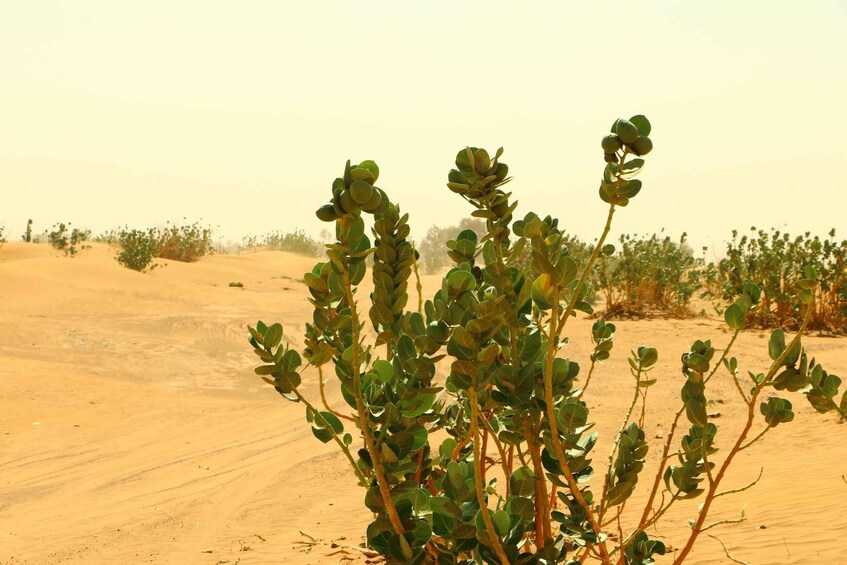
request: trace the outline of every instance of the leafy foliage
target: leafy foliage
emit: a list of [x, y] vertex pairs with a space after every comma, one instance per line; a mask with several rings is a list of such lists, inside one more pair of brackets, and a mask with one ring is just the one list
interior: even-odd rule
[[736, 231], [732, 231], [732, 240], [727, 244], [726, 257], [718, 263], [721, 299], [729, 299], [736, 294], [746, 281], [753, 281], [763, 289], [762, 307], [750, 317], [749, 324], [761, 327], [777, 326], [796, 329], [801, 324], [803, 305], [795, 298], [804, 278], [804, 270], [811, 266], [819, 275], [822, 284], [815, 289], [809, 328], [837, 332], [847, 331], [847, 240], [837, 241], [834, 229], [824, 239], [807, 233], [795, 237], [774, 229], [767, 231], [752, 227], [749, 234], [741, 235]]
[[451, 262], [445, 252], [448, 241], [455, 240], [459, 233], [469, 230], [473, 231], [479, 239], [485, 232], [485, 222], [478, 218], [463, 218], [458, 225], [446, 227], [431, 226], [423, 238], [418, 244], [417, 248], [421, 257], [421, 264], [425, 273], [434, 273], [449, 266]]
[[690, 299], [701, 286], [700, 271], [703, 261], [696, 259], [686, 241], [687, 235], [683, 234], [678, 242], [656, 234], [641, 237], [624, 234], [619, 237], [620, 248], [616, 249], [609, 244], [598, 259], [597, 284], [606, 299], [606, 317], [642, 317], [652, 310], [683, 314], [689, 310]]
[[[593, 266], [603, 251], [615, 210], [627, 206], [642, 187], [634, 179], [651, 147], [649, 122], [642, 116], [614, 122], [613, 135], [603, 139], [605, 165], [599, 196], [610, 205], [604, 229], [584, 263], [576, 260], [556, 219], [531, 213], [514, 221], [515, 202], [505, 188], [510, 179], [501, 149], [493, 154], [472, 146], [459, 151], [447, 186], [474, 208], [472, 215], [485, 221], [484, 234], [466, 228], [445, 243], [452, 264], [435, 295], [409, 309], [408, 283], [418, 258], [408, 239], [407, 217], [376, 184], [380, 170], [373, 161], [345, 165], [344, 174], [333, 182], [331, 202], [318, 209], [318, 218], [335, 224], [336, 242], [327, 246], [327, 258], [303, 276], [315, 311], [306, 329], [302, 356], [283, 340], [283, 325], [258, 322], [250, 331], [249, 342], [262, 363], [254, 370], [284, 398], [304, 405], [307, 424], [319, 442], [336, 442], [364, 490], [364, 503], [376, 518], [367, 526], [368, 545], [392, 563], [436, 563], [445, 565], [582, 563], [591, 555], [603, 563], [650, 564], [669, 549], [646, 533], [674, 503], [699, 498], [690, 508], [696, 515], [689, 538], [677, 546], [676, 563], [684, 561], [701, 532], [715, 525], [704, 525], [723, 478], [734, 457], [770, 431], [794, 418], [790, 401], [776, 397], [758, 403], [765, 389], [804, 393], [815, 410], [847, 416], [847, 391], [839, 397], [840, 379], [808, 359], [799, 341], [812, 309], [808, 309], [799, 332], [788, 343], [782, 330], [775, 330], [768, 345], [772, 365], [742, 386], [738, 359], [728, 356], [737, 336], [761, 302], [762, 291], [748, 280], [724, 317], [734, 335], [718, 359], [712, 341], [697, 339], [682, 357], [680, 407], [654, 471], [647, 473], [651, 491], [640, 518], [624, 527], [622, 510], [644, 477], [649, 447], [645, 440], [644, 408], [659, 352], [645, 345], [630, 353], [629, 363], [634, 382], [632, 399], [615, 438], [602, 484], [591, 480], [595, 472], [594, 449], [598, 438], [585, 397], [592, 374], [611, 355], [616, 327], [601, 317], [592, 325], [588, 375], [582, 380], [580, 363], [560, 355], [568, 342], [562, 331], [576, 312], [592, 313], [587, 283]], [[749, 415], [741, 434], [718, 449], [718, 428], [707, 413], [709, 381], [721, 367], [728, 372]], [[373, 345], [364, 343], [360, 285], [368, 274], [366, 258], [374, 254], [369, 316], [378, 338]], [[303, 358], [318, 371], [322, 409], [302, 394]], [[332, 408], [323, 395], [325, 366], [337, 381], [345, 407]], [[817, 272], [805, 271], [799, 301], [808, 307], [814, 300]], [[674, 433], [683, 414], [691, 426], [680, 440]], [[758, 417], [763, 430], [751, 440], [746, 439]], [[610, 537], [606, 529], [616, 521], [622, 536]], [[446, 379], [436, 379], [436, 364], [448, 369]], [[373, 213], [372, 241], [363, 218]]]
[[242, 239], [242, 248], [247, 249], [251, 249], [262, 247], [272, 250], [276, 250], [296, 253], [312, 257], [318, 257], [323, 249], [323, 245], [300, 229], [296, 229], [289, 232], [274, 231], [266, 234], [260, 238], [256, 236], [247, 236]]
[[90, 238], [91, 230], [75, 228], [71, 229], [71, 223], [64, 224], [61, 222], [54, 225], [53, 230], [48, 233], [48, 242], [56, 249], [63, 251], [65, 256], [75, 257], [82, 250], [90, 249], [89, 245], [82, 244]]
[[156, 255], [162, 258], [184, 262], [193, 262], [213, 252], [213, 229], [201, 226], [199, 222], [179, 226], [169, 222], [162, 228], [155, 230], [157, 249]]
[[159, 235], [155, 229], [142, 230], [126, 228], [118, 232], [117, 238], [120, 248], [116, 258], [121, 265], [136, 271], [143, 272], [149, 268], [153, 270], [157, 265], [152, 259], [159, 254]]

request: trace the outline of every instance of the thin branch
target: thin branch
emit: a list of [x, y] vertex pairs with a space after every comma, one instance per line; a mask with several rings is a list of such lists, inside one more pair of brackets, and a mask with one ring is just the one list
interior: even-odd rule
[[755, 480], [743, 487], [737, 489], [733, 489], [719, 493], [715, 494], [714, 498], [726, 495], [739, 493], [749, 489], [756, 485], [762, 477], [764, 468], [762, 467], [758, 476]]
[[710, 537], [714, 539], [719, 542], [723, 549], [728, 559], [732, 560], [731, 561], [740, 565], [750, 565], [750, 563], [742, 560], [740, 560], [734, 557], [729, 553], [728, 549], [724, 543], [718, 538], [709, 534], [706, 534]]

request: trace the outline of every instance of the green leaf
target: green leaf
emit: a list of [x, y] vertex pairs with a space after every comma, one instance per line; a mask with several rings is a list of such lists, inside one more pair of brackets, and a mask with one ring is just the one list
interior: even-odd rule
[[278, 346], [283, 335], [283, 329], [282, 324], [276, 323], [268, 327], [263, 337], [264, 339], [264, 347], [269, 350]]
[[734, 302], [725, 310], [724, 315], [725, 320], [730, 329], [737, 330], [743, 330], [746, 324], [746, 313], [743, 308]]
[[613, 486], [608, 492], [607, 497], [608, 504], [611, 506], [615, 506], [623, 503], [630, 497], [633, 492], [635, 485], [634, 483], [627, 481], [622, 481]]
[[501, 537], [505, 537], [508, 533], [510, 528], [510, 519], [508, 514], [504, 511], [500, 510], [493, 513], [492, 520], [496, 534]]
[[638, 130], [639, 135], [644, 136], [649, 136], [651, 132], [651, 125], [648, 119], [643, 115], [636, 115], [631, 117], [629, 121], [634, 125], [635, 125]]

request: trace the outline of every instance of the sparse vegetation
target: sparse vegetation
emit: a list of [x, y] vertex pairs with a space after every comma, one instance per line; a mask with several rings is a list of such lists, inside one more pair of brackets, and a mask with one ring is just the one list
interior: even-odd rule
[[66, 256], [74, 257], [81, 251], [92, 248], [84, 243], [90, 236], [90, 230], [76, 228], [72, 228], [70, 221], [66, 224], [61, 222], [54, 225], [47, 237], [50, 244], [56, 249], [63, 251]]
[[242, 282], [230, 282], [228, 286], [231, 288], [244, 288], [244, 286]]
[[749, 234], [741, 235], [735, 230], [726, 249], [726, 257], [719, 262], [720, 298], [727, 300], [749, 279], [763, 288], [762, 307], [750, 314], [749, 323], [759, 327], [776, 326], [795, 330], [802, 322], [805, 306], [797, 301], [797, 291], [801, 288], [802, 274], [807, 267], [813, 267], [820, 275], [822, 283], [815, 289], [815, 299], [811, 306], [810, 329], [823, 330], [831, 332], [847, 332], [847, 240], [837, 241], [834, 228], [824, 239], [807, 233], [795, 237], [775, 229], [768, 231], [751, 227]]
[[254, 235], [245, 236], [242, 240], [242, 248], [247, 250], [261, 248], [295, 253], [311, 257], [315, 257], [319, 256], [323, 249], [323, 245], [312, 237], [306, 234], [304, 230], [300, 229], [296, 229], [289, 232], [273, 231], [266, 234], [260, 238]]
[[2, 225], [0, 225], [0, 249], [3, 249], [2, 248], [6, 242], [5, 233], [5, 227]]
[[133, 270], [142, 272], [156, 268], [158, 264], [153, 262], [153, 258], [159, 254], [159, 237], [157, 231], [153, 228], [146, 230], [130, 229], [126, 228], [118, 231], [117, 240], [120, 246], [120, 250], [115, 258], [122, 265]]
[[[812, 265], [795, 275], [803, 319], [790, 339], [782, 329], [773, 330], [767, 347], [771, 362], [758, 369], [731, 355], [738, 335], [763, 304], [761, 288], [745, 280], [723, 315], [731, 335], [726, 343], [714, 347], [709, 339], [695, 339], [681, 357], [680, 402], [660, 455], [648, 472], [645, 413], [649, 388], [657, 382], [658, 349], [644, 344], [630, 352], [631, 401], [611, 442], [613, 448], [602, 465], [594, 450], [598, 438], [587, 402], [591, 375], [611, 356], [617, 328], [602, 317], [591, 328], [587, 377], [578, 362], [561, 355], [575, 337], [563, 332], [577, 312], [592, 313], [586, 287], [598, 257], [615, 253], [606, 243], [616, 211], [628, 206], [642, 188], [638, 176], [652, 147], [650, 122], [641, 115], [616, 121], [602, 143], [605, 161], [599, 193], [608, 208], [603, 231], [580, 266], [556, 220], [531, 213], [515, 221], [516, 203], [503, 187], [510, 179], [502, 155], [471, 146], [458, 152], [446, 186], [464, 199], [485, 222], [483, 234], [465, 228], [446, 244], [452, 265], [432, 298], [409, 300], [408, 286], [417, 259], [408, 238], [408, 218], [376, 183], [380, 170], [372, 160], [345, 167], [343, 176], [334, 181], [330, 202], [317, 211], [318, 218], [335, 224], [336, 242], [327, 247], [327, 257], [304, 276], [315, 312], [306, 329], [302, 355], [284, 338], [282, 324], [257, 322], [248, 339], [261, 364], [254, 371], [286, 399], [304, 406], [307, 424], [318, 441], [336, 443], [363, 489], [364, 503], [376, 518], [366, 527], [368, 545], [392, 563], [441, 565], [583, 563], [590, 559], [604, 564], [649, 565], [671, 548], [655, 533], [669, 507], [685, 505], [693, 516], [689, 533], [673, 543], [675, 564], [683, 563], [704, 532], [734, 520], [708, 521], [719, 497], [753, 488], [754, 484], [728, 490], [723, 480], [738, 455], [795, 419], [788, 393], [800, 393], [816, 411], [847, 417], [847, 392], [839, 393], [841, 381], [808, 356], [800, 342], [815, 310], [819, 274]], [[634, 287], [623, 299], [684, 302], [691, 296], [684, 274], [695, 264], [684, 244], [656, 238], [624, 238], [622, 263], [632, 261], [636, 249], [661, 265], [675, 259], [682, 265], [661, 273], [639, 263], [620, 266], [620, 282]], [[744, 416], [742, 429], [720, 430], [708, 410], [711, 379], [720, 371], [734, 381]], [[304, 359], [318, 371], [320, 400], [310, 401], [301, 385]], [[340, 389], [345, 408], [330, 406], [325, 396], [325, 371]], [[637, 488], [650, 493], [638, 512], [622, 512]], [[373, 292], [365, 298], [360, 285], [368, 273], [367, 256], [373, 255]], [[364, 307], [378, 338], [370, 345], [363, 334]], [[638, 273], [646, 271], [656, 280], [638, 289]], [[436, 363], [450, 369], [445, 380], [436, 377]], [[372, 232], [364, 224], [368, 214], [373, 214]]]
[[202, 227], [198, 221], [192, 224], [178, 225], [168, 222], [164, 227], [155, 230], [158, 248], [156, 254], [160, 258], [184, 262], [193, 262], [213, 252], [213, 230], [209, 227]]
[[432, 274], [448, 266], [450, 262], [447, 252], [447, 243], [457, 238], [460, 233], [466, 230], [471, 230], [478, 238], [485, 234], [485, 222], [478, 218], [463, 218], [457, 226], [444, 227], [432, 226], [416, 247], [421, 257], [421, 263], [424, 272]]
[[694, 257], [692, 251], [686, 242], [687, 235], [683, 234], [678, 243], [669, 237], [656, 234], [648, 236], [635, 236], [624, 234], [619, 237], [620, 248], [616, 249], [613, 245], [606, 245], [599, 258], [596, 281], [606, 300], [605, 314], [606, 318], [643, 317], [654, 311], [679, 316], [691, 315], [689, 300], [702, 285], [700, 269], [703, 265], [703, 261]]

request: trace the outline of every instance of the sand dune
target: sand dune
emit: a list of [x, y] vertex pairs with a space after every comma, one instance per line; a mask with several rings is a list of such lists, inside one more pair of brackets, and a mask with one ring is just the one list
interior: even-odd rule
[[[0, 563], [21, 564], [73, 563], [337, 563], [346, 556], [365, 561], [351, 546], [359, 544], [370, 516], [361, 504], [362, 494], [333, 447], [318, 443], [304, 426], [303, 407], [285, 402], [251, 372], [255, 359], [244, 341], [246, 324], [262, 319], [286, 324], [286, 338], [297, 344], [311, 312], [301, 278], [315, 260], [278, 252], [208, 257], [193, 265], [174, 262], [144, 275], [118, 266], [112, 248], [99, 244], [72, 260], [44, 245], [11, 243], [0, 252]], [[746, 506], [747, 522], [713, 529], [736, 557], [755, 563], [847, 563], [847, 462], [847, 428], [815, 413], [800, 396], [794, 395], [797, 418], [740, 458], [725, 480], [728, 489], [753, 481], [764, 464], [763, 480], [752, 490], [722, 499], [715, 505], [714, 519], [733, 518]], [[729, 337], [717, 320], [619, 322], [614, 356], [598, 373], [587, 398], [601, 435], [595, 458], [600, 463], [629, 400], [631, 377], [626, 369], [626, 352], [642, 343], [659, 347], [658, 385], [650, 390], [649, 437], [665, 433], [679, 395], [678, 358], [694, 338], [710, 338], [720, 348]], [[726, 447], [742, 416], [732, 384], [723, 379], [709, 393], [720, 416], [719, 446]], [[805, 345], [834, 373], [847, 375], [847, 338], [809, 337]], [[765, 333], [746, 332], [735, 351], [745, 369], [760, 370], [767, 364]], [[682, 542], [697, 501], [673, 508], [659, 533], [671, 546]], [[728, 563], [719, 543], [704, 536], [688, 562], [702, 564]], [[569, 329], [574, 340], [566, 355], [584, 361], [590, 321], [580, 320]], [[308, 551], [295, 542], [306, 539], [301, 530], [323, 542]], [[306, 391], [315, 392], [315, 375], [307, 372]], [[630, 508], [646, 497], [644, 480]], [[237, 280], [245, 289], [227, 287]], [[647, 465], [655, 465], [655, 448]]]

